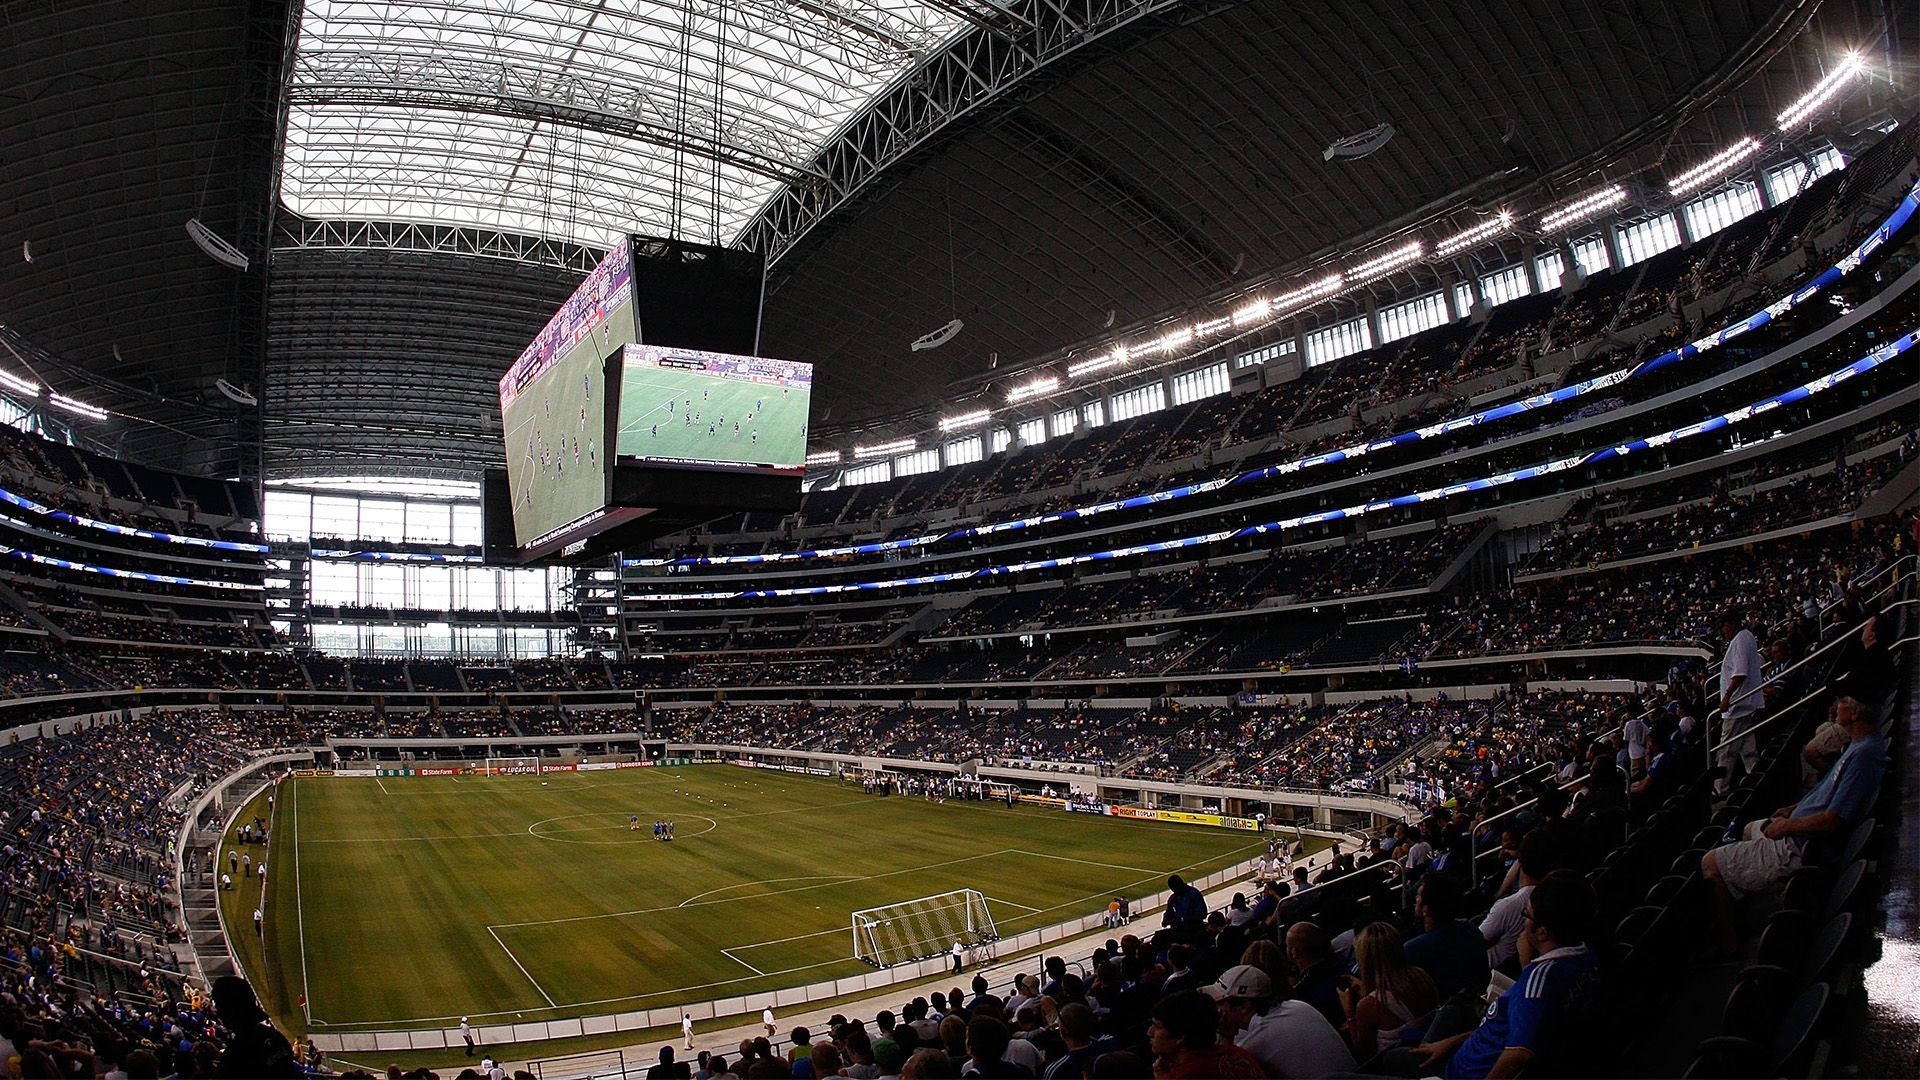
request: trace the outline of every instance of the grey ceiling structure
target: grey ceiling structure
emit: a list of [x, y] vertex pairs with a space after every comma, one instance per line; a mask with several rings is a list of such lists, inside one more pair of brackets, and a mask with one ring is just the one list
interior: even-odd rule
[[[466, 477], [496, 458], [494, 381], [611, 236], [630, 231], [755, 246], [772, 259], [763, 349], [817, 363], [816, 432], [855, 431], [921, 412], [1002, 372], [1252, 284], [1396, 227], [1513, 198], [1536, 207], [1595, 178], [1699, 160], [1738, 136], [1762, 130], [1845, 49], [1866, 47], [1880, 70], [1898, 69], [1914, 24], [1912, 4], [1863, 0], [1484, 0], [1282, 4], [1263, 0], [443, 0], [427, 3], [82, 0], [0, 6], [0, 107], [6, 228], [0, 235], [0, 322], [33, 352], [47, 385], [142, 419], [106, 424], [130, 454], [227, 475], [413, 471]], [[1399, 134], [1370, 158], [1328, 163], [1321, 148], [1384, 121]], [[196, 249], [183, 226], [195, 216], [251, 259], [239, 273]], [[967, 326], [949, 345], [912, 353], [909, 342], [957, 317]], [[264, 390], [254, 410], [210, 392], [215, 378]]]

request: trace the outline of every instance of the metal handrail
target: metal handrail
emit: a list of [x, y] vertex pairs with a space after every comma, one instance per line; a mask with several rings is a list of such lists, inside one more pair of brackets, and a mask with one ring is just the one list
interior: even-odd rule
[[[1735, 696], [1732, 703], [1737, 704], [1764, 690], [1768, 686], [1832, 649], [1850, 640], [1861, 631], [1875, 615], [1870, 615], [1859, 623], [1852, 626], [1801, 660], [1762, 680]], [[1734, 741], [1760, 729], [1777, 718], [1778, 713], [1764, 722], [1743, 730], [1739, 735], [1728, 736], [1721, 742], [1710, 747], [1708, 752], [1717, 751]], [[1881, 614], [1903, 607], [1920, 603], [1920, 598], [1892, 602], [1882, 609]], [[1716, 708], [1709, 712], [1708, 719], [1709, 726], [1722, 717], [1722, 709]], [[1896, 581], [1890, 588], [1900, 584]]]
[[[1749, 690], [1736, 697], [1736, 701], [1743, 700], [1752, 693], [1762, 692], [1765, 687], [1774, 683], [1857, 634], [1866, 623], [1863, 621], [1795, 663], [1758, 682]], [[1779, 710], [1766, 720], [1709, 748], [1708, 753], [1716, 752], [1735, 740], [1760, 730], [1792, 712], [1808, 700], [1824, 691], [1824, 687], [1790, 706]], [[1478, 824], [1482, 826], [1502, 819], [1537, 804], [1536, 797], [1482, 820]], [[1869, 599], [1876, 599], [1905, 581], [1920, 576], [1920, 571], [1900, 577]], [[1570, 790], [1584, 782], [1589, 774], [1585, 774], [1560, 785], [1561, 791]], [[1908, 599], [1889, 604], [1883, 611], [1920, 603], [1920, 599]], [[1720, 715], [1720, 710], [1716, 708], [1709, 713], [1706, 722], [1710, 731], [1713, 723]], [[1491, 847], [1476, 854], [1476, 860], [1498, 852], [1499, 847]], [[1610, 730], [1607, 735], [1618, 733], [1623, 726]], [[1649, 709], [1642, 717], [1649, 716], [1658, 709]]]

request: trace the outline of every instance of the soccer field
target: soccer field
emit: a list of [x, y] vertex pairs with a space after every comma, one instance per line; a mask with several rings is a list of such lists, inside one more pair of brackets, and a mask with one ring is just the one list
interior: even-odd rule
[[[292, 1030], [339, 1031], [449, 1025], [465, 1014], [477, 1024], [618, 1012], [805, 984], [871, 970], [851, 955], [850, 912], [967, 887], [982, 891], [1003, 936], [1097, 911], [1113, 893], [1143, 894], [1177, 871], [1195, 877], [1253, 856], [1264, 841], [1245, 831], [1104, 818], [1020, 805], [869, 796], [835, 780], [713, 765], [497, 778], [294, 778], [283, 785], [275, 805], [264, 942], [250, 940], [251, 896], [246, 890], [221, 895], [239, 954], [275, 1015]], [[655, 842], [647, 826], [657, 817], [677, 822], [678, 840]]]
[[634, 365], [623, 374], [616, 450], [621, 457], [659, 457], [740, 463], [800, 465], [804, 460], [809, 392], [693, 371]]

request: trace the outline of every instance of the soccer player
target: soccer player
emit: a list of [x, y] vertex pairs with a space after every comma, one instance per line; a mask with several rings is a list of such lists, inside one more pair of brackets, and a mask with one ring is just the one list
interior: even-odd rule
[[629, 827], [630, 831], [637, 831], [638, 827], [638, 814], [631, 814], [629, 820]]
[[757, 445], [758, 435], [757, 429], [754, 429], [751, 433], [751, 444]]
[[652, 425], [651, 434], [652, 436], [657, 438], [659, 433], [659, 425], [657, 424]]

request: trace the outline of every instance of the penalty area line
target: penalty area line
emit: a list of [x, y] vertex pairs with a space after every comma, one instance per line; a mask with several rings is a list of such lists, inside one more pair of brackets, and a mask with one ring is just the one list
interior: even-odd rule
[[759, 976], [765, 977], [767, 973], [734, 955], [728, 948], [723, 948], [719, 950], [723, 955], [749, 969]]
[[514, 964], [548, 1003], [549, 1007], [558, 1008], [559, 1006], [504, 943], [493, 927], [489, 926], [487, 930], [490, 935]]

